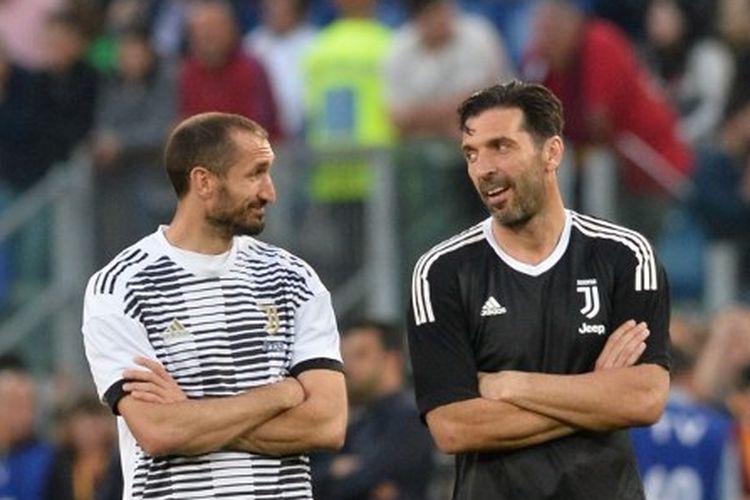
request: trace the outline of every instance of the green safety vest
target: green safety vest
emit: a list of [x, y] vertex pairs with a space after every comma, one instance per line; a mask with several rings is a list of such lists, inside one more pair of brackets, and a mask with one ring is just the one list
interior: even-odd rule
[[[395, 132], [387, 108], [384, 92], [383, 63], [390, 47], [391, 32], [377, 21], [360, 19], [344, 19], [335, 22], [321, 32], [304, 62], [306, 85], [306, 140], [314, 150], [359, 147], [367, 148], [388, 147], [394, 144]], [[364, 199], [370, 194], [373, 175], [371, 167], [367, 162], [348, 159], [340, 162], [327, 161], [313, 166], [310, 188], [312, 197], [320, 201], [351, 201]]]

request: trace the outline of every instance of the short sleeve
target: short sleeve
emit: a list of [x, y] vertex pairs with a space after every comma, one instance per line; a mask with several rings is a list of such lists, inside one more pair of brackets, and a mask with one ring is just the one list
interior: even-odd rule
[[408, 317], [408, 331], [409, 347], [413, 370], [415, 392], [417, 404], [422, 417], [437, 407], [456, 402], [479, 397], [477, 382], [477, 367], [461, 302], [457, 275], [454, 268], [440, 261], [427, 268], [424, 257], [416, 265], [412, 281], [412, 295]]
[[630, 254], [619, 268], [615, 285], [612, 322], [613, 329], [631, 318], [639, 322], [644, 321], [648, 324], [650, 334], [646, 342], [646, 349], [638, 363], [654, 363], [670, 369], [669, 346], [670, 298], [667, 277], [651, 246], [644, 240], [643, 251], [637, 254]]
[[296, 334], [292, 357], [291, 373], [295, 376], [304, 371], [311, 369], [328, 369], [338, 371], [343, 371], [343, 365], [341, 359], [339, 334], [329, 292], [319, 281], [317, 277], [313, 275], [313, 295], [298, 308], [295, 313], [295, 322]]
[[124, 394], [122, 387], [124, 381], [122, 377], [123, 370], [130, 368], [143, 369], [134, 363], [134, 357], [141, 356], [156, 360], [156, 355], [147, 337], [145, 329], [140, 323], [121, 312], [117, 299], [111, 294], [93, 293], [91, 285], [86, 293], [82, 331], [86, 355], [99, 397], [117, 414], [117, 405]]

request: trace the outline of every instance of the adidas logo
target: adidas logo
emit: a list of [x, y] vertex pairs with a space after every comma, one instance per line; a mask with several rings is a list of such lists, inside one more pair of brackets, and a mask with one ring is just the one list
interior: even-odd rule
[[179, 339], [190, 335], [190, 333], [179, 320], [174, 319], [165, 330], [162, 334], [165, 340], [170, 340]]
[[492, 316], [505, 314], [507, 311], [507, 309], [499, 303], [494, 297], [490, 296], [487, 300], [482, 307], [481, 312], [481, 316]]

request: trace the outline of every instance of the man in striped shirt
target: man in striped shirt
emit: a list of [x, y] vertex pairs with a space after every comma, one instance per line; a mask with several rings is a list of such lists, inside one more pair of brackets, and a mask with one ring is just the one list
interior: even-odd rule
[[456, 455], [455, 499], [503, 499], [626, 500], [643, 498], [643, 491], [626, 428], [656, 422], [664, 409], [669, 385], [667, 345], [668, 341], [669, 301], [666, 277], [648, 241], [635, 231], [563, 208], [556, 172], [563, 156], [562, 105], [545, 86], [515, 82], [490, 87], [471, 95], [459, 108], [463, 150], [470, 176], [491, 217], [429, 250], [418, 261], [413, 272], [409, 337], [418, 407], [440, 449]]
[[127, 249], [90, 279], [86, 292], [83, 323], [85, 349], [99, 394], [118, 416], [125, 498], [183, 499], [188, 498], [312, 498], [308, 451], [342, 446], [346, 423], [346, 399], [337, 328], [328, 291], [308, 264], [285, 251], [252, 238], [263, 229], [265, 208], [276, 196], [270, 173], [274, 156], [265, 131], [256, 123], [238, 115], [207, 113], [187, 119], [176, 128], [168, 142], [165, 155], [166, 168], [179, 200], [173, 221]]

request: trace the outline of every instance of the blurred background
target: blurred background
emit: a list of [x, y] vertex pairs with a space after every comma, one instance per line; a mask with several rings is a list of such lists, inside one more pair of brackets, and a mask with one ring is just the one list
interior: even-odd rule
[[[96, 402], [79, 332], [83, 290], [89, 275], [133, 242], [169, 222], [176, 200], [161, 166], [161, 149], [172, 126], [187, 116], [213, 109], [253, 117], [269, 131], [277, 157], [273, 173], [279, 195], [261, 239], [289, 249], [312, 264], [332, 293], [344, 341], [352, 407], [350, 437], [340, 455], [315, 457], [316, 490], [322, 499], [449, 498], [452, 461], [434, 451], [418, 422], [411, 398], [403, 332], [411, 270], [418, 256], [438, 242], [487, 216], [464, 171], [455, 108], [477, 88], [512, 78], [540, 81], [552, 88], [565, 104], [567, 153], [559, 178], [568, 207], [623, 223], [650, 238], [668, 272], [672, 291], [675, 370], [669, 408], [659, 425], [632, 432], [650, 499], [750, 498], [750, 78], [750, 0], [0, 0], [0, 499], [119, 498], [114, 419]], [[372, 439], [384, 444], [373, 453]]]

